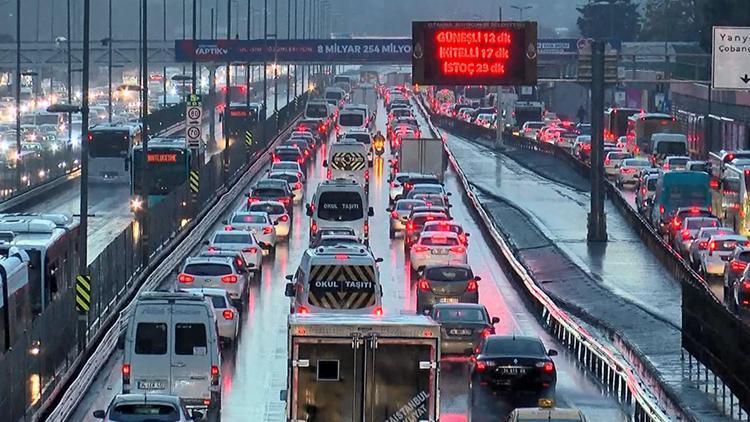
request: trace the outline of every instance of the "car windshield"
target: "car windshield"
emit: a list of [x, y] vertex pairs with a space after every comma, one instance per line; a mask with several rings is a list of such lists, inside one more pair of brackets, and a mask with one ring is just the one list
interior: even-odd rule
[[261, 203], [259, 204], [253, 204], [249, 206], [249, 211], [258, 211], [265, 212], [271, 215], [281, 214], [285, 214], [285, 209], [283, 205], [277, 204], [273, 204]]
[[219, 244], [228, 243], [249, 244], [254, 243], [252, 239], [252, 235], [248, 233], [221, 232], [214, 236], [213, 243], [221, 243]]
[[252, 197], [274, 198], [281, 197], [285, 196], [285, 193], [283, 189], [273, 188], [257, 188], [252, 191]]
[[714, 235], [721, 234], [729, 234], [733, 232], [732, 230], [725, 228], [707, 228], [709, 229], [705, 229], [701, 230], [699, 237], [702, 239], [707, 239]]
[[420, 244], [428, 246], [455, 246], [459, 244], [458, 238], [453, 237], [433, 236], [429, 237], [425, 237], [421, 239]]
[[230, 265], [222, 263], [201, 263], [199, 264], [188, 264], [183, 271], [184, 273], [196, 276], [218, 276], [223, 275], [232, 274], [232, 269]]
[[290, 170], [299, 171], [300, 169], [298, 163], [294, 162], [285, 162], [281, 161], [283, 162], [278, 162], [273, 164], [272, 167], [273, 170]]
[[440, 267], [438, 268], [427, 268], [424, 275], [426, 279], [430, 280], [446, 282], [457, 281], [465, 281], [474, 277], [470, 269], [458, 267]]
[[364, 118], [363, 114], [359, 113], [342, 113], [339, 117], [339, 124], [342, 126], [360, 126], [364, 125]]
[[434, 319], [439, 322], [486, 322], [484, 313], [481, 309], [473, 308], [462, 308], [458, 307], [454, 308], [449, 307], [445, 308], [439, 308], [434, 311]]
[[367, 144], [369, 145], [371, 142], [369, 134], [363, 133], [350, 133], [346, 134], [345, 139], [352, 139], [360, 143]]
[[628, 153], [614, 152], [610, 152], [608, 156], [610, 159], [615, 160], [620, 160], [633, 157]]
[[268, 176], [268, 177], [274, 179], [278, 179], [283, 180], [289, 183], [295, 183], [299, 181], [299, 178], [297, 174], [291, 173], [273, 173]]
[[334, 191], [321, 193], [318, 203], [317, 215], [319, 219], [330, 221], [354, 221], [364, 218], [364, 208], [363, 199], [360, 192]]
[[173, 405], [166, 403], [135, 403], [133, 404], [123, 404], [115, 405], [111, 411], [108, 420], [116, 422], [141, 422], [145, 421], [152, 422], [165, 422], [180, 421], [181, 417], [178, 409]]
[[656, 150], [656, 153], [664, 155], [664, 154], [671, 155], [681, 155], [687, 152], [685, 144], [682, 142], [667, 142], [663, 141], [658, 143]]
[[399, 210], [410, 210], [414, 208], [416, 206], [424, 206], [425, 204], [423, 201], [419, 201], [416, 200], [412, 201], [398, 201], [396, 205], [396, 209]]
[[627, 159], [623, 161], [623, 166], [640, 167], [648, 167], [650, 166], [650, 162], [646, 160], [640, 159]]
[[703, 227], [715, 227], [718, 225], [718, 221], [714, 219], [694, 219], [690, 218], [686, 220], [686, 229], [696, 230]]
[[247, 214], [243, 214], [239, 215], [236, 215], [232, 218], [231, 222], [235, 224], [258, 224], [267, 223], [267, 217], [263, 215]]
[[435, 224], [425, 225], [423, 230], [426, 232], [452, 232], [458, 234], [462, 232], [461, 226], [454, 224], [441, 223], [439, 224]]
[[669, 164], [675, 166], [685, 166], [689, 160], [689, 158], [672, 158], [668, 160]]
[[328, 116], [328, 108], [327, 104], [318, 103], [312, 104], [308, 103], [306, 109], [306, 115], [311, 118], [324, 118]]
[[509, 338], [491, 338], [486, 343], [483, 350], [483, 353], [516, 356], [545, 356], [546, 354], [543, 346], [540, 341], [518, 338], [513, 339]]

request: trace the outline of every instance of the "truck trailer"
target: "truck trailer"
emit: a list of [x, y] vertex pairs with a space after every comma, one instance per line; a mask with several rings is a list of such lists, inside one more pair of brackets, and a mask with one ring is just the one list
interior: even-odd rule
[[404, 138], [400, 144], [399, 159], [399, 172], [405, 172], [435, 175], [439, 180], [443, 181], [446, 160], [443, 140], [439, 138]]

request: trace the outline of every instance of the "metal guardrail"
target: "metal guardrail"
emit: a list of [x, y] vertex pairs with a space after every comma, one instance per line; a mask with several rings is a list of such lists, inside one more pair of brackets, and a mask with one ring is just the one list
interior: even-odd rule
[[[570, 350], [578, 361], [600, 382], [608, 394], [612, 395], [630, 411], [631, 421], [643, 422], [670, 421], [669, 417], [662, 409], [652, 393], [642, 385], [640, 380], [628, 363], [616, 357], [611, 350], [599, 342], [555, 304], [537, 284], [525, 266], [516, 258], [508, 244], [493, 224], [491, 218], [474, 193], [465, 174], [451, 152], [446, 145], [446, 150], [452, 167], [458, 175], [466, 197], [472, 205], [473, 210], [482, 222], [482, 228], [496, 244], [498, 254], [512, 271], [511, 275], [537, 310], [537, 316], [543, 323], [546, 329], [557, 338], [559, 342]], [[442, 137], [431, 121], [430, 114], [421, 102], [417, 101], [423, 114], [428, 120], [433, 137]]]

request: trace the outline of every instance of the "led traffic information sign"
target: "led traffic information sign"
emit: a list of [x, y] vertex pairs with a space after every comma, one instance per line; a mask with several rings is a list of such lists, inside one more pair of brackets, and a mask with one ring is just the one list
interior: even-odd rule
[[426, 85], [537, 85], [537, 29], [536, 22], [518, 22], [436, 21], [434, 22], [412, 22], [412, 62], [413, 82]]
[[177, 163], [177, 153], [147, 153], [147, 163]]

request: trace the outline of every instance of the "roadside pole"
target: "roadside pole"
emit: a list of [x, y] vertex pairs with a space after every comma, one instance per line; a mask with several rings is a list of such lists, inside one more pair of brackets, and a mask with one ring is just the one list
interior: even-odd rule
[[201, 170], [204, 164], [204, 159], [203, 155], [204, 151], [203, 145], [202, 120], [203, 115], [202, 100], [201, 96], [196, 94], [190, 94], [186, 102], [186, 112], [185, 116], [186, 134], [186, 139], [193, 158], [190, 163], [189, 181], [191, 210], [190, 215], [194, 218], [198, 212], [198, 197], [200, 189], [200, 176]]
[[603, 122], [605, 83], [605, 41], [592, 41], [591, 46], [591, 123], [592, 127], [591, 152], [591, 195], [590, 212], [588, 216], [588, 229], [587, 240], [593, 242], [602, 242], [607, 241], [606, 218], [604, 211], [604, 188], [603, 183], [604, 173], [603, 156]]
[[496, 137], [495, 148], [499, 150], [503, 150], [505, 146], [504, 143], [503, 134], [505, 126], [505, 119], [502, 115], [501, 108], [502, 86], [498, 85], [496, 88], [496, 98], [495, 102], [496, 116]]

